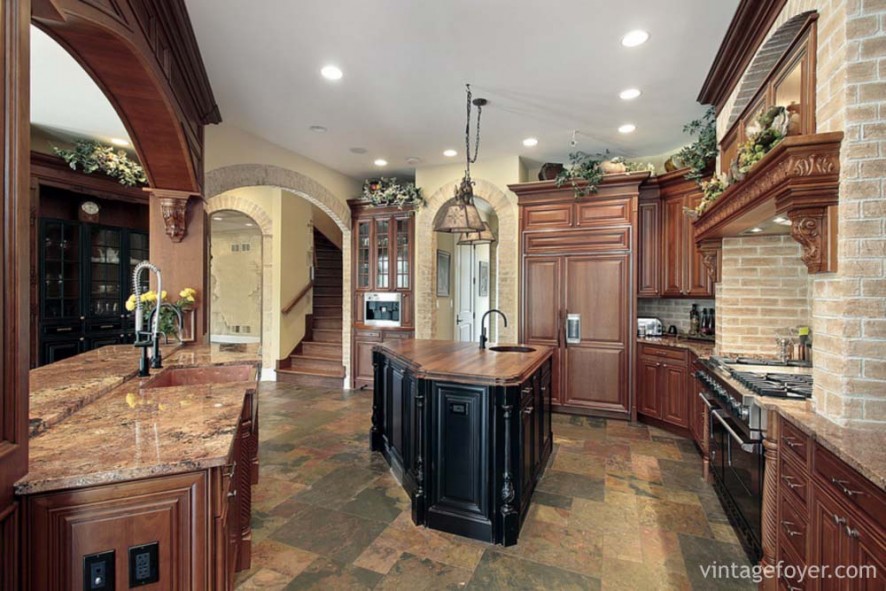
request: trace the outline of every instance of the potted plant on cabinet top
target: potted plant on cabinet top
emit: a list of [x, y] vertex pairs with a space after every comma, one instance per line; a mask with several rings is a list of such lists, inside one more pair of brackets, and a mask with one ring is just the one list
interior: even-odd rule
[[397, 179], [382, 177], [378, 179], [369, 179], [364, 182], [362, 196], [374, 206], [381, 207], [394, 206], [398, 208], [413, 205], [421, 205], [425, 202], [420, 189], [410, 182], [400, 184]]

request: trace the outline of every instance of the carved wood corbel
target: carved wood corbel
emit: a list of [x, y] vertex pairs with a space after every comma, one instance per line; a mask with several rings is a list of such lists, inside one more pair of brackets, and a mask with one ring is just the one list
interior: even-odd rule
[[160, 208], [165, 227], [165, 232], [172, 242], [180, 243], [187, 233], [187, 206], [189, 198], [196, 194], [191, 192], [150, 188], [145, 188], [151, 195], [159, 200]]
[[702, 261], [709, 276], [714, 284], [720, 281], [721, 273], [721, 263], [722, 239], [710, 239], [702, 241], [697, 247], [702, 256]]
[[835, 272], [835, 262], [832, 250], [833, 235], [836, 231], [836, 227], [831, 228], [831, 212], [829, 207], [813, 207], [788, 210], [787, 215], [791, 222], [791, 237], [802, 246], [803, 252], [801, 258], [811, 273]]

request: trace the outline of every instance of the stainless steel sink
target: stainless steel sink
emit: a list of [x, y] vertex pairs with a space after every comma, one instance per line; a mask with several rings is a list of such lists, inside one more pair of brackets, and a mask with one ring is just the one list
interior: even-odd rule
[[525, 353], [529, 353], [534, 352], [537, 350], [534, 348], [523, 346], [493, 346], [488, 348], [488, 350], [496, 352], [506, 352]]

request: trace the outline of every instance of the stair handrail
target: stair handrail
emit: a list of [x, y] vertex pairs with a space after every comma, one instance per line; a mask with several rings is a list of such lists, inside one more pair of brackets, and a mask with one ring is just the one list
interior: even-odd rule
[[287, 304], [281, 309], [282, 314], [287, 314], [314, 288], [314, 281], [310, 279], [303, 289]]

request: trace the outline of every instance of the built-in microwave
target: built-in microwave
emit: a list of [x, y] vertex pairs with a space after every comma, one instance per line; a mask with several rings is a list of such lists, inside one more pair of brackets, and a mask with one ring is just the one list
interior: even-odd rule
[[364, 294], [364, 323], [368, 325], [381, 326], [401, 326], [401, 311], [402, 297], [400, 293], [382, 292], [373, 292]]

